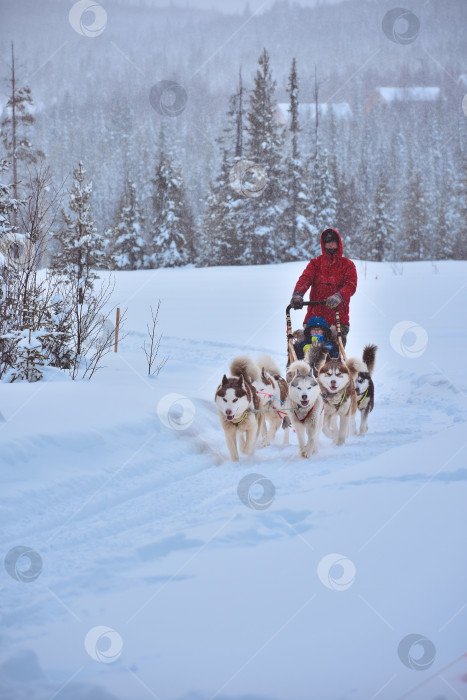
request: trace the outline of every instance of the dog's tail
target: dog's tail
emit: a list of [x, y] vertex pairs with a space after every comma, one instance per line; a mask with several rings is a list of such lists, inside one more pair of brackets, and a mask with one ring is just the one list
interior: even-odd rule
[[324, 347], [320, 342], [319, 344], [312, 344], [308, 350], [306, 354], [305, 360], [315, 371], [317, 373], [321, 366], [325, 363], [327, 355], [327, 351]]
[[374, 369], [375, 363], [375, 358], [377, 349], [378, 349], [376, 345], [371, 344], [365, 346], [363, 351], [363, 355], [362, 357], [363, 361], [366, 365], [369, 373], [372, 374]]
[[264, 354], [257, 357], [256, 362], [257, 366], [261, 369], [265, 371], [273, 376], [280, 376], [280, 370], [278, 366], [275, 362], [270, 356]]
[[288, 376], [297, 373], [304, 376], [310, 374], [311, 368], [307, 361], [302, 360], [298, 360], [293, 362], [288, 369]]
[[366, 367], [361, 359], [355, 358], [348, 358], [345, 364], [353, 381], [355, 380], [359, 372], [366, 371]]
[[258, 366], [247, 356], [238, 356], [232, 360], [230, 367], [231, 374], [238, 377], [242, 376], [250, 383], [260, 380], [260, 371]]

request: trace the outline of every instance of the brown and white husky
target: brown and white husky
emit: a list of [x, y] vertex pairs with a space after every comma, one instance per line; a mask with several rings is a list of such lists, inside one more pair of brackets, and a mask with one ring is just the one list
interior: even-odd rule
[[[260, 371], [260, 375], [259, 379], [252, 382], [257, 390], [260, 403], [260, 409], [263, 414], [261, 447], [265, 447], [271, 444], [287, 413], [284, 409], [288, 390], [286, 381], [280, 374], [280, 369], [271, 357], [267, 355], [262, 355], [257, 358], [256, 363]], [[284, 444], [288, 444], [289, 431], [287, 421], [284, 428]]]
[[260, 407], [260, 403], [256, 388], [252, 383], [260, 379], [260, 370], [247, 356], [241, 356], [234, 359], [230, 366], [231, 377], [224, 375], [221, 382], [215, 393], [215, 400], [221, 425], [223, 429], [232, 461], [239, 462], [237, 443], [238, 434], [240, 451], [250, 457], [254, 455], [255, 446], [263, 421], [263, 413], [256, 413]]
[[323, 431], [326, 436], [330, 438], [338, 445], [344, 444], [351, 426], [351, 421], [357, 410], [357, 397], [354, 382], [358, 374], [358, 366], [362, 361], [352, 358], [348, 359], [345, 363], [340, 359], [331, 358], [319, 344], [309, 349], [306, 358], [309, 364], [317, 371], [319, 384], [324, 404], [324, 414]]

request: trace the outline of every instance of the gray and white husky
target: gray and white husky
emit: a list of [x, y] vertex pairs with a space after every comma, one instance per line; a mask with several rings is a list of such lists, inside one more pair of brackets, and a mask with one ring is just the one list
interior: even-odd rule
[[312, 367], [306, 361], [300, 360], [292, 363], [288, 369], [287, 375], [288, 391], [287, 406], [291, 423], [296, 432], [299, 444], [299, 452], [302, 457], [307, 458], [318, 452], [318, 440], [323, 424], [323, 403], [318, 382], [314, 375]]
[[250, 457], [254, 455], [255, 446], [263, 421], [263, 413], [256, 413], [260, 407], [260, 403], [256, 388], [252, 383], [260, 379], [260, 370], [247, 356], [241, 356], [234, 359], [230, 366], [231, 377], [224, 375], [221, 382], [215, 393], [215, 400], [221, 425], [223, 429], [232, 461], [239, 462], [237, 442], [238, 435], [240, 451]]
[[[359, 434], [364, 435], [368, 430], [368, 417], [374, 406], [374, 386], [372, 376], [375, 364], [375, 358], [377, 349], [377, 345], [366, 345], [363, 351], [362, 361], [357, 361], [356, 365], [358, 372], [355, 382], [355, 386], [357, 398], [357, 406], [360, 413], [360, 423]], [[353, 433], [357, 434], [355, 417], [354, 415], [352, 426]]]
[[[287, 394], [287, 383], [280, 373], [280, 369], [271, 357], [267, 355], [262, 355], [257, 358], [256, 363], [260, 371], [259, 379], [252, 383], [257, 390], [260, 403], [260, 409], [263, 414], [261, 447], [266, 447], [272, 443], [278, 430], [284, 421], [284, 417], [288, 414], [284, 411]], [[288, 444], [289, 430], [287, 421], [284, 426], [284, 444]]]

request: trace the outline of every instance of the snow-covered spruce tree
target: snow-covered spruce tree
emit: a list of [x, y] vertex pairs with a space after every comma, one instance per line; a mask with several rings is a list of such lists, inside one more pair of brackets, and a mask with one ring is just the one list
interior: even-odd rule
[[454, 256], [455, 237], [448, 224], [447, 215], [447, 204], [445, 196], [441, 196], [438, 202], [437, 213], [434, 228], [430, 242], [430, 257], [435, 260], [441, 260], [452, 259]]
[[192, 212], [187, 199], [181, 168], [173, 162], [172, 158], [164, 149], [164, 140], [161, 138], [161, 147], [155, 175], [153, 180], [154, 188], [153, 202], [154, 212], [148, 262], [149, 267], [171, 267], [184, 265], [193, 261], [194, 251], [194, 224]]
[[390, 210], [390, 200], [386, 178], [383, 170], [380, 175], [380, 179], [376, 190], [370, 218], [364, 234], [364, 240], [362, 243], [362, 250], [366, 259], [380, 262], [388, 259], [388, 257], [394, 246], [394, 225]]
[[352, 232], [357, 228], [357, 222], [354, 223], [354, 227], [351, 226], [352, 218], [354, 214], [353, 209], [356, 197], [355, 179], [351, 177], [348, 178], [344, 176], [339, 178], [338, 185], [336, 188], [336, 207], [335, 228], [340, 232], [346, 252], [351, 257], [350, 246], [352, 238]]
[[136, 184], [129, 178], [126, 183], [125, 191], [122, 197], [116, 226], [111, 231], [112, 238], [110, 255], [115, 269], [128, 270], [135, 270], [143, 267], [146, 244], [142, 236], [143, 224], [143, 218], [137, 197]]
[[[41, 150], [34, 149], [29, 139], [28, 133], [35, 120], [33, 114], [34, 103], [31, 94], [30, 88], [26, 86], [19, 86], [15, 67], [14, 43], [11, 44], [11, 72], [8, 80], [9, 86], [9, 96], [5, 108], [5, 116], [0, 124], [4, 149], [7, 160], [12, 163], [13, 173], [13, 190], [15, 199], [19, 199], [19, 183], [24, 175], [21, 166], [37, 162], [38, 157], [43, 159], [44, 155]], [[13, 220], [16, 224], [15, 214], [13, 211]]]
[[83, 376], [91, 378], [102, 356], [110, 350], [114, 331], [108, 331], [106, 325], [109, 312], [104, 311], [108, 304], [112, 291], [111, 282], [103, 283], [97, 288], [98, 271], [103, 259], [103, 238], [97, 231], [92, 216], [91, 205], [92, 183], [86, 183], [84, 166], [81, 161], [74, 170], [73, 184], [69, 192], [69, 212], [62, 212], [65, 225], [56, 235], [60, 250], [53, 255], [51, 264], [53, 272], [60, 281], [59, 292], [55, 299], [71, 316], [71, 326], [66, 318], [59, 319], [69, 334], [69, 345], [70, 351], [65, 357], [66, 361], [70, 360], [70, 374], [74, 380], [83, 369]]
[[413, 176], [407, 187], [407, 192], [405, 202], [403, 209], [402, 222], [399, 239], [402, 253], [405, 260], [412, 261], [425, 259], [427, 252], [426, 228], [427, 218], [425, 194], [422, 182], [421, 173], [417, 170]]
[[250, 95], [249, 109], [247, 115], [247, 125], [248, 139], [245, 157], [264, 169], [268, 183], [259, 197], [244, 197], [239, 212], [245, 223], [245, 233], [246, 243], [244, 262], [248, 264], [260, 264], [277, 262], [280, 258], [279, 252], [284, 246], [280, 222], [282, 212], [283, 186], [281, 166], [281, 149], [283, 141], [283, 130], [275, 119], [276, 103], [275, 95], [276, 83], [272, 76], [268, 52], [264, 49], [259, 59], [259, 67], [254, 78], [254, 88]]
[[79, 292], [79, 303], [83, 303], [86, 293], [93, 288], [94, 281], [97, 277], [96, 269], [100, 267], [104, 256], [103, 248], [104, 244], [103, 238], [97, 231], [91, 209], [92, 182], [86, 182], [86, 171], [81, 160], [74, 170], [72, 187], [69, 192], [69, 214], [64, 209], [62, 213], [65, 225], [54, 236], [59, 247], [59, 251], [52, 256], [52, 269], [66, 277], [72, 277], [77, 280]]
[[[0, 247], [2, 251], [0, 269], [1, 298], [0, 303], [0, 376], [11, 381], [37, 381], [42, 378], [43, 367], [52, 363], [47, 343], [58, 338], [59, 332], [48, 304], [56, 283], [49, 275], [40, 280], [37, 273], [41, 263], [49, 230], [47, 220], [51, 225], [54, 221], [58, 194], [52, 192], [49, 170], [41, 165], [26, 183], [30, 195], [26, 201], [17, 202], [9, 196], [14, 184], [0, 186], [0, 217], [1, 225]], [[18, 234], [12, 225], [11, 213], [15, 208], [22, 233]], [[44, 198], [46, 190], [50, 196], [47, 203]], [[1, 169], [6, 169], [3, 162]], [[60, 344], [64, 342], [60, 336]]]
[[355, 181], [354, 176], [349, 179], [340, 176], [336, 193], [336, 228], [340, 232], [345, 253], [348, 257], [355, 258], [360, 258], [365, 257], [365, 241], [362, 232], [362, 227], [365, 223], [367, 218], [362, 207], [362, 196], [359, 188]]
[[311, 193], [307, 208], [307, 217], [311, 225], [312, 234], [308, 243], [308, 255], [321, 255], [320, 234], [325, 228], [335, 228], [336, 211], [337, 207], [336, 194], [336, 183], [334, 179], [334, 168], [327, 150], [323, 148], [321, 143], [319, 97], [319, 83], [315, 65], [314, 97], [315, 117], [315, 134], [314, 152], [309, 158], [307, 164], [307, 171], [309, 175], [309, 186]]
[[313, 248], [310, 252], [315, 255], [321, 254], [321, 249], [319, 235], [325, 228], [335, 228], [337, 206], [336, 193], [336, 186], [334, 181], [332, 168], [330, 167], [329, 156], [325, 149], [320, 149], [314, 160], [312, 168], [312, 199], [308, 209], [308, 216], [312, 223], [313, 235], [311, 239]]
[[3, 184], [9, 169], [9, 163], [3, 159], [0, 164], [0, 295], [0, 379], [13, 364], [16, 358], [16, 348], [17, 340], [11, 331], [19, 326], [18, 309], [18, 288], [19, 284], [18, 273], [15, 266], [11, 265], [10, 254], [10, 240], [15, 231], [12, 221], [13, 215], [18, 207], [18, 202], [14, 196], [14, 183]]
[[467, 153], [461, 153], [460, 158], [460, 163], [455, 176], [455, 185], [450, 198], [447, 220], [450, 232], [454, 235], [453, 251], [455, 259], [467, 259]]
[[454, 259], [456, 242], [459, 225], [456, 215], [459, 194], [456, 190], [456, 175], [454, 166], [447, 166], [444, 172], [444, 181], [437, 186], [434, 177], [430, 173], [426, 187], [426, 198], [430, 205], [427, 215], [425, 242], [425, 257], [435, 260], [441, 260]]
[[[15, 230], [12, 223], [13, 213], [19, 204], [14, 195], [14, 183], [3, 184], [3, 180], [5, 179], [3, 175], [0, 175], [1, 178], [0, 183], [0, 241], [5, 239]], [[3, 159], [0, 162], [0, 173], [7, 173], [11, 164], [7, 160]]]
[[220, 145], [222, 153], [222, 161], [219, 175], [210, 185], [210, 193], [208, 199], [202, 227], [202, 254], [199, 259], [199, 264], [203, 266], [216, 265], [241, 265], [244, 259], [245, 239], [243, 228], [245, 221], [242, 208], [244, 204], [243, 198], [232, 186], [230, 179], [232, 168], [237, 163], [241, 162], [243, 156], [244, 118], [244, 90], [240, 71], [238, 92], [231, 96], [226, 124], [221, 135], [217, 140]]
[[284, 184], [285, 204], [282, 216], [282, 223], [284, 234], [284, 245], [280, 255], [281, 261], [301, 259], [308, 248], [313, 229], [307, 217], [309, 211], [310, 195], [307, 185], [299, 147], [299, 135], [301, 130], [299, 123], [299, 81], [297, 73], [296, 61], [294, 57], [292, 64], [287, 91], [290, 97], [289, 111], [290, 117], [289, 133], [286, 142], [288, 151], [284, 160]]
[[21, 326], [12, 331], [16, 345], [15, 350], [15, 359], [9, 377], [11, 382], [19, 380], [31, 382], [39, 381], [43, 376], [42, 371], [44, 367], [49, 364], [46, 348], [46, 343], [51, 337], [51, 333], [41, 326], [40, 319], [44, 311], [43, 305], [44, 285], [36, 283], [35, 278], [27, 289], [27, 293], [21, 303], [21, 311], [22, 321]]
[[237, 232], [233, 213], [234, 197], [232, 193], [229, 178], [230, 169], [226, 154], [224, 154], [221, 171], [216, 181], [211, 183], [206, 209], [202, 224], [202, 249], [198, 264], [202, 266], [229, 265], [241, 264], [240, 250], [237, 244]]

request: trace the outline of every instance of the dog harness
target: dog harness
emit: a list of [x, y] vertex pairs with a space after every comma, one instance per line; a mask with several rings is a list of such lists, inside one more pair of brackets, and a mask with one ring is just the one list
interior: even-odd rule
[[[346, 397], [346, 394], [347, 388], [346, 388], [342, 397], [341, 401], [337, 404], [332, 404], [336, 409], [337, 412], [343, 403]], [[332, 396], [332, 394], [329, 394], [325, 393], [327, 394], [322, 394], [323, 399], [325, 399], [328, 397]]]
[[368, 389], [367, 389], [364, 395], [359, 399], [358, 400], [358, 404], [363, 403], [363, 402], [365, 399], [368, 393]]
[[247, 418], [248, 412], [248, 411], [246, 411], [242, 419], [236, 423], [234, 424], [239, 425]]
[[310, 416], [314, 409], [316, 404], [316, 402], [314, 403], [311, 409], [304, 418], [300, 418], [297, 414], [295, 410], [294, 409], [294, 414], [298, 421], [302, 422], [306, 421], [309, 416]]
[[[280, 419], [283, 420], [283, 419], [286, 415], [288, 414], [283, 412], [291, 409], [283, 409], [282, 411], [277, 409], [258, 409], [258, 411], [266, 412], [270, 411], [271, 412], [276, 412]], [[280, 399], [269, 393], [265, 392], [256, 392], [261, 395], [265, 395], [278, 401], [283, 405], [285, 405], [283, 401]]]

